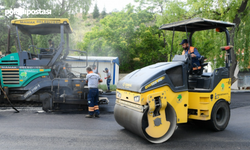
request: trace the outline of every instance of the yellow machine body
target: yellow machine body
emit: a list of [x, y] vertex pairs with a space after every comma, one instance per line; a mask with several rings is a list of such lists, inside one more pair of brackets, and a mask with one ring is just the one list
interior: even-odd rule
[[[148, 126], [145, 131], [148, 135], [154, 138], [158, 138], [163, 136], [169, 129], [171, 123], [174, 124], [187, 123], [188, 119], [203, 120], [211, 120], [211, 113], [214, 105], [218, 100], [222, 100], [227, 101], [229, 104], [231, 100], [231, 78], [222, 79], [216, 87], [212, 92], [190, 92], [186, 91], [182, 92], [173, 92], [168, 86], [164, 86], [144, 93], [139, 93], [123, 90], [117, 89], [117, 93], [116, 100], [116, 104], [125, 107], [129, 109], [143, 113], [144, 106], [148, 106], [147, 116], [148, 120]], [[171, 122], [165, 119], [166, 115], [165, 110], [168, 105], [171, 105], [175, 112], [176, 116], [176, 122]], [[161, 106], [159, 109], [159, 115], [153, 115], [156, 108], [155, 100], [158, 99]], [[194, 110], [195, 113], [189, 114], [189, 110]], [[159, 117], [160, 121], [156, 122]]]
[[188, 109], [198, 110], [196, 115], [192, 114], [189, 114], [188, 117], [189, 119], [202, 120], [210, 120], [211, 118], [211, 114], [214, 104], [219, 100], [224, 100], [228, 102], [230, 105], [231, 101], [231, 78], [227, 78], [229, 79], [222, 79], [212, 92], [208, 93], [202, 92], [189, 92]]
[[218, 131], [223, 131], [227, 126], [230, 119], [231, 88], [230, 67], [232, 46], [230, 46], [230, 36], [227, 27], [232, 27], [236, 24], [220, 21], [201, 18], [191, 19], [162, 25], [159, 29], [164, 30], [186, 32], [189, 45], [191, 46], [193, 33], [204, 30], [217, 29], [226, 34], [227, 40], [227, 46], [221, 47], [221, 51], [226, 51], [225, 67], [215, 68], [211, 73], [204, 71], [204, 67], [209, 64], [205, 62], [205, 57], [201, 56], [195, 57], [191, 54], [179, 55], [175, 55], [173, 59], [170, 58], [171, 62], [161, 62], [154, 64], [135, 70], [124, 77], [117, 83], [116, 103], [114, 110], [114, 114], [116, 122], [128, 130], [144, 138], [153, 143], [161, 143], [167, 141], [172, 135], [177, 128], [177, 124], [186, 123], [192, 121], [199, 124], [203, 123], [213, 130]]

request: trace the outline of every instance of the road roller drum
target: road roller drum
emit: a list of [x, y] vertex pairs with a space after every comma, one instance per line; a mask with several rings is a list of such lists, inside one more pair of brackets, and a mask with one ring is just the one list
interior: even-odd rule
[[171, 137], [175, 130], [177, 125], [176, 124], [176, 115], [174, 109], [169, 105], [165, 105], [168, 107], [164, 107], [161, 112], [160, 110], [160, 115], [155, 116], [154, 113], [149, 111], [150, 107], [145, 107], [142, 111], [134, 109], [129, 108], [131, 107], [125, 106], [123, 105], [118, 102], [115, 106], [114, 112], [116, 121], [122, 126], [128, 130], [144, 138], [153, 143], [161, 143], [167, 140]]

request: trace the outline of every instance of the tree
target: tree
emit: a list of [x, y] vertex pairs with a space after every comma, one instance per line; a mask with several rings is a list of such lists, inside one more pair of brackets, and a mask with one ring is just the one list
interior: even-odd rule
[[139, 7], [141, 8], [139, 9], [147, 9], [151, 11], [152, 12], [158, 13], [162, 14], [164, 12], [164, 8], [166, 4], [166, 1], [168, 0], [135, 0], [135, 2], [139, 2], [140, 3]]
[[[235, 51], [238, 51], [239, 49], [244, 50], [244, 58], [240, 64], [243, 69], [249, 65], [249, 60], [245, 57], [249, 55], [249, 48], [247, 43], [249, 43], [249, 36], [245, 33], [250, 33], [250, 28], [248, 28], [250, 18], [249, 16], [250, 12], [249, 8], [250, 4], [249, 0], [229, 0], [225, 1], [209, 0], [189, 0], [186, 2], [181, 1], [177, 1], [151, 0], [136, 0], [143, 4], [150, 1], [156, 9], [158, 7], [163, 8], [163, 13], [156, 14], [157, 22], [157, 26], [164, 24], [197, 17], [212, 19], [217, 20], [221, 20], [235, 23], [235, 28], [229, 30], [231, 35], [230, 42], [231, 40], [231, 44], [236, 46], [231, 52], [232, 63], [230, 66], [230, 76], [232, 79], [232, 84], [235, 80], [234, 73], [237, 63], [238, 58], [236, 58]], [[220, 51], [219, 47], [225, 45], [225, 41], [221, 41], [221, 39], [225, 39], [224, 35], [219, 34], [214, 31], [203, 31], [193, 39], [195, 46], [200, 46], [199, 51], [211, 61], [218, 67], [224, 65], [224, 56], [224, 52]], [[180, 41], [181, 39], [186, 37], [186, 35], [181, 33], [176, 33], [174, 44], [176, 40]], [[166, 37], [171, 36], [171, 32], [166, 33]], [[177, 53], [178, 52], [178, 48], [174, 48], [174, 52]], [[168, 38], [165, 40], [169, 43], [171, 40]], [[216, 63], [214, 62], [214, 58], [216, 58]], [[164, 50], [169, 53], [169, 50]], [[151, 8], [153, 6], [148, 6]], [[208, 37], [210, 38], [203, 38]], [[144, 6], [147, 7], [147, 5]]]
[[26, 10], [39, 10], [37, 9], [51, 10], [51, 14], [49, 15], [39, 15], [41, 14], [31, 15], [31, 14], [28, 16], [24, 14], [25, 15], [15, 15], [8, 17], [12, 19], [13, 19], [18, 16], [19, 17], [21, 18], [26, 17], [33, 17], [37, 18], [38, 17], [47, 18], [51, 18], [56, 17], [54, 18], [64, 17], [68, 18], [73, 17], [73, 14], [80, 12], [80, 8], [83, 12], [83, 14], [87, 14], [89, 7], [91, 4], [91, 0], [45, 0], [41, 1], [33, 0], [19, 0], [21, 1], [13, 0], [0, 0], [0, 5], [4, 7], [3, 10], [18, 8], [22, 8]]
[[93, 16], [94, 19], [99, 18], [99, 14], [100, 16], [99, 11], [99, 10], [97, 6], [97, 4], [95, 4], [93, 15]]
[[[79, 43], [78, 47], [83, 47], [84, 50], [88, 50], [89, 55], [100, 56], [118, 56], [120, 60], [120, 71], [125, 72], [132, 71], [153, 63], [164, 60], [166, 56], [162, 55], [161, 51], [163, 48], [163, 38], [158, 36], [162, 34], [162, 33], [157, 26], [151, 26], [150, 23], [153, 19], [153, 15], [145, 10], [141, 11], [135, 10], [133, 6], [128, 5], [125, 9], [119, 12], [114, 12], [111, 14], [100, 20], [100, 25], [93, 27], [91, 32], [87, 33], [84, 38], [82, 43]], [[140, 60], [136, 62], [134, 59]]]
[[101, 13], [101, 17], [103, 18], [107, 15], [105, 7], [104, 7], [102, 12]]
[[[242, 24], [246, 24], [246, 22], [249, 22], [249, 17], [250, 11], [249, 7], [250, 5], [250, 1], [248, 0], [232, 0], [228, 1], [206, 1], [206, 5], [199, 3], [199, 4], [197, 3], [202, 1], [194, 2], [190, 3], [196, 11], [196, 12], [191, 15], [196, 16], [204, 16], [204, 17], [208, 16], [213, 19], [218, 19], [235, 23], [235, 28], [233, 28], [230, 32], [231, 36], [230, 40], [232, 45], [239, 46], [240, 39], [239, 38], [235, 39], [235, 32], [237, 35], [237, 32], [242, 32], [244, 26], [239, 26]], [[239, 49], [239, 47], [235, 47], [231, 52], [232, 63], [230, 67], [230, 77], [232, 78], [232, 82], [233, 84], [236, 79], [234, 75], [234, 72], [237, 65], [237, 60], [235, 52]], [[244, 60], [244, 64], [249, 65], [249, 61], [247, 59], [245, 62]], [[247, 40], [246, 43], [250, 43], [249, 38], [243, 38]], [[248, 51], [249, 47], [244, 47], [246, 53]], [[249, 28], [245, 33], [246, 33], [250, 32]], [[248, 36], [246, 35], [247, 36], [242, 36], [244, 37]], [[245, 45], [248, 46], [248, 44]], [[200, 7], [199, 9], [197, 8]], [[205, 15], [208, 14], [210, 15]]]
[[[244, 47], [241, 47], [241, 50], [244, 49], [245, 56], [244, 58], [243, 65], [240, 64], [241, 68], [242, 66], [244, 70], [245, 69], [250, 65], [249, 56], [250, 51], [249, 50], [249, 44], [250, 40], [249, 35], [250, 30], [249, 26], [250, 20], [249, 22], [250, 16], [249, 18], [250, 10], [249, 12], [250, 1], [248, 0], [242, 0], [241, 4], [240, 4], [236, 10], [235, 9], [236, 13], [234, 16], [233, 22], [236, 24], [236, 29], [238, 29], [238, 30], [236, 34], [239, 34], [239, 32], [243, 31], [243, 33], [247, 34], [244, 36], [243, 34], [243, 39], [245, 39], [245, 42]], [[237, 60], [235, 52], [237, 49], [231, 50], [232, 65], [230, 69], [230, 77], [232, 78], [232, 82], [233, 84], [236, 80], [236, 77], [234, 76], [234, 72], [237, 65]], [[238, 38], [235, 35], [235, 27], [232, 31], [231, 29], [231, 36], [230, 41], [231, 39], [232, 43], [236, 43], [240, 45], [241, 40], [235, 41], [234, 42], [234, 37]], [[240, 24], [243, 24], [242, 28], [241, 26], [240, 28]], [[230, 9], [230, 7], [227, 8]], [[246, 25], [247, 27], [244, 26]], [[241, 52], [240, 54], [242, 54]]]
[[[11, 31], [14, 33], [16, 32], [14, 26], [12, 26], [11, 25], [11, 20], [19, 18], [69, 18], [70, 22], [73, 23], [74, 21], [74, 15], [82, 9], [83, 14], [87, 13], [91, 4], [91, 0], [0, 0], [0, 4], [2, 11], [0, 12], [0, 16], [2, 16], [0, 24], [1, 24], [6, 27], [2, 28], [2, 29], [6, 29], [7, 25], [11, 26]], [[28, 15], [24, 14], [14, 14], [9, 16], [5, 16], [5, 11], [10, 9], [12, 10], [15, 8], [21, 8], [25, 10], [36, 10], [40, 9], [47, 10], [51, 10], [51, 15], [32, 14]], [[58, 35], [52, 35], [44, 36], [34, 35], [33, 37], [35, 45], [39, 45], [39, 47], [45, 47], [49, 46], [47, 40], [52, 37], [55, 42], [61, 40], [56, 36]], [[31, 45], [30, 38], [26, 35], [20, 33], [21, 43], [23, 45]], [[13, 34], [11, 36], [11, 41], [12, 41], [13, 38], [15, 42], [11, 42], [11, 48], [12, 47], [14, 46], [17, 47], [17, 40], [15, 34]], [[0, 30], [2, 37], [6, 37], [7, 33], [7, 30]], [[6, 39], [2, 39], [4, 44], [0, 46], [4, 46], [6, 48], [7, 44], [5, 43]], [[74, 42], [73, 42], [69, 44], [74, 44]]]

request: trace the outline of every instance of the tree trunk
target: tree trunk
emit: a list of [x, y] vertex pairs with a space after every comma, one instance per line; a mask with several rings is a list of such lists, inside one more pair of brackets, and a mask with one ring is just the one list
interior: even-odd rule
[[[231, 79], [231, 84], [233, 84], [237, 79], [234, 75], [234, 74], [237, 64], [236, 54], [235, 53], [234, 48], [232, 48], [231, 51], [231, 62], [229, 70], [230, 71], [229, 76]], [[231, 38], [230, 36], [230, 42], [231, 40], [230, 44], [234, 45], [234, 36], [235, 28], [230, 31]]]
[[19, 52], [18, 40], [16, 36], [14, 36], [15, 44], [17, 52]]
[[[243, 15], [243, 11], [244, 13], [245, 9], [249, 9], [245, 7], [247, 7], [247, 4], [249, 0], [242, 0], [241, 6], [239, 7], [238, 12], [235, 16], [234, 21], [233, 19], [233, 23], [235, 23], [235, 28], [233, 28], [230, 32], [231, 37], [230, 38], [231, 44], [234, 45], [234, 38], [235, 32], [237, 32], [240, 22], [241, 24], [241, 19]], [[237, 65], [237, 61], [236, 56], [234, 49], [232, 49], [231, 52], [231, 60], [232, 62], [230, 66], [230, 75], [229, 73], [231, 80], [231, 84], [232, 84], [237, 80], [235, 76], [234, 75], [235, 70]]]

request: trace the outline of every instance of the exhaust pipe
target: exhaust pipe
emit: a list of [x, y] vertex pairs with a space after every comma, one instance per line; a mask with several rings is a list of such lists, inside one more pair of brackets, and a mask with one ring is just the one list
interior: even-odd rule
[[7, 48], [5, 56], [6, 55], [11, 54], [10, 47], [10, 27], [11, 26], [7, 25], [8, 29], [8, 33], [7, 44]]

